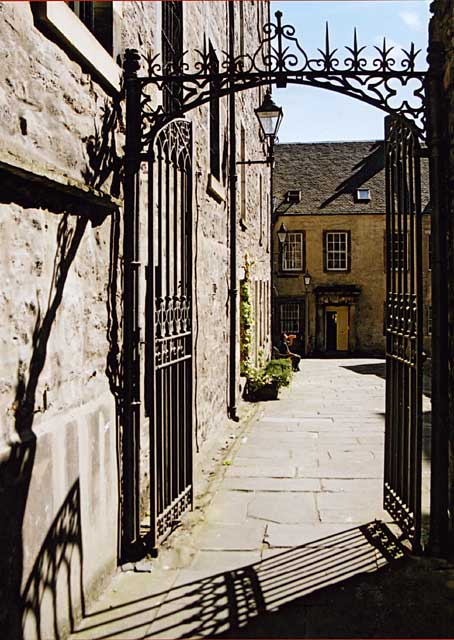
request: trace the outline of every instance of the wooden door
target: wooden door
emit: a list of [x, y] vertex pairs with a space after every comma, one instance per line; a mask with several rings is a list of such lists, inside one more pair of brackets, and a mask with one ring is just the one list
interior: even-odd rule
[[346, 306], [342, 307], [338, 307], [337, 312], [337, 351], [348, 351], [349, 345], [349, 308]]

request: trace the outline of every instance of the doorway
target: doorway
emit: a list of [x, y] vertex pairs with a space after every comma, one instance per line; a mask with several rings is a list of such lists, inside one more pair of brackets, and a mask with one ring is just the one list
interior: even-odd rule
[[326, 325], [326, 351], [330, 352], [337, 351], [348, 351], [349, 335], [349, 310], [347, 306], [339, 306], [337, 307], [327, 307], [325, 311]]

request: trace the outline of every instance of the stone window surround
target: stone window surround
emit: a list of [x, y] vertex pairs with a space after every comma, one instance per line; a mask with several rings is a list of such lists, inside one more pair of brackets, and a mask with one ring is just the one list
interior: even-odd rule
[[305, 231], [298, 229], [289, 229], [287, 234], [301, 234], [301, 249], [302, 253], [301, 258], [301, 267], [289, 269], [284, 267], [284, 247], [280, 247], [280, 258], [279, 262], [280, 270], [281, 274], [286, 275], [297, 275], [304, 272], [306, 267], [306, 244]]
[[[278, 304], [278, 311], [279, 333], [286, 332], [295, 332], [299, 334], [304, 323], [304, 316], [305, 312], [304, 308], [305, 302], [305, 297], [297, 296], [283, 296], [278, 298], [277, 302]], [[295, 329], [289, 329], [286, 322], [292, 319], [288, 315], [288, 311], [293, 312], [293, 318], [298, 323], [298, 327]], [[293, 309], [289, 309], [290, 306]]]
[[[323, 268], [324, 272], [329, 273], [349, 273], [351, 270], [351, 231], [344, 229], [329, 229], [323, 231]], [[346, 268], [342, 269], [328, 268], [328, 248], [327, 244], [328, 240], [328, 233], [341, 233], [346, 234], [347, 238], [347, 253]]]
[[[116, 92], [120, 91], [122, 72], [120, 67], [77, 16], [64, 1], [55, 0], [33, 3], [36, 15], [40, 23], [49, 29], [63, 48], [68, 49], [80, 60], [89, 67], [100, 82]], [[123, 9], [122, 2], [112, 1], [112, 10], [121, 18]]]

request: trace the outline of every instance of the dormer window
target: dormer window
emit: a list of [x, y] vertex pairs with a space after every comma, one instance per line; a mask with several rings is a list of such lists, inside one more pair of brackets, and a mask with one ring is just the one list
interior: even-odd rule
[[369, 202], [370, 200], [370, 189], [366, 188], [361, 188], [356, 190], [356, 200], [359, 202]]
[[301, 191], [299, 190], [288, 190], [285, 195], [285, 203], [290, 204], [299, 204], [301, 201]]

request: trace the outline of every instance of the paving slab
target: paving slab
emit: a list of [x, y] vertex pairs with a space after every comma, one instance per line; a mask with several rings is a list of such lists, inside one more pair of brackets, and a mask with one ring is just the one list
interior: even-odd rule
[[284, 491], [289, 492], [314, 492], [321, 491], [321, 480], [317, 478], [250, 478], [226, 477], [223, 482], [224, 489], [237, 490], [247, 492], [259, 491], [280, 492]]
[[[364, 524], [379, 518], [396, 534], [400, 533], [382, 507], [385, 380], [374, 375], [363, 375], [349, 369], [357, 365], [383, 366], [383, 361], [375, 359], [305, 360], [303, 370], [281, 394], [278, 402], [262, 403], [256, 419], [247, 424], [211, 484], [213, 488], [198, 500], [197, 508], [167, 540], [149, 575], [129, 574], [114, 582], [81, 625], [73, 640], [140, 639], [225, 636], [234, 638], [279, 637], [339, 637], [327, 623], [334, 618], [341, 622], [361, 617], [369, 592], [353, 591], [354, 597], [342, 598], [354, 580], [370, 576], [378, 583], [377, 572], [390, 562], [364, 532]], [[372, 624], [368, 615], [353, 637], [387, 637], [379, 632], [384, 626]], [[427, 465], [423, 471], [425, 502], [429, 491]], [[376, 606], [389, 596], [377, 587]], [[337, 598], [344, 610], [332, 612], [332, 600]], [[385, 546], [388, 534], [382, 532], [377, 538]]]
[[215, 577], [201, 578], [198, 572], [187, 572], [184, 576], [180, 575], [179, 582], [174, 587], [155, 618], [146, 630], [146, 638], [165, 638], [163, 639], [186, 637], [210, 637], [227, 629], [229, 625], [229, 598], [228, 585], [222, 573]]
[[349, 508], [341, 509], [343, 508], [319, 509], [320, 522], [328, 524], [341, 523], [351, 526], [359, 520], [361, 522], [366, 522], [377, 518], [384, 522], [392, 522], [393, 520], [385, 510], [372, 506], [353, 506]]
[[223, 551], [227, 550], [252, 551], [260, 549], [262, 545], [266, 527], [265, 523], [259, 523], [256, 521], [240, 527], [236, 524], [213, 524], [208, 522], [202, 529], [198, 536], [197, 543], [200, 550], [218, 550]]
[[[306, 524], [302, 525], [298, 524], [276, 524], [272, 523], [268, 525], [265, 538], [267, 545], [271, 548], [291, 548], [303, 545], [314, 545], [319, 546], [324, 544], [328, 544], [329, 537], [342, 532], [347, 528], [344, 523], [322, 523], [318, 522], [314, 524]], [[267, 549], [263, 553], [265, 558], [267, 555]], [[354, 524], [360, 525], [363, 522]]]
[[259, 465], [254, 458], [240, 458], [230, 465], [229, 465], [225, 474], [226, 477], [244, 477], [249, 478], [253, 477], [264, 478], [292, 478], [296, 477], [296, 466], [290, 462], [274, 463], [265, 462]]
[[362, 492], [372, 500], [375, 500], [378, 496], [381, 501], [383, 491], [381, 479], [377, 479], [337, 478], [323, 478], [320, 480], [323, 493], [324, 492]]
[[113, 638], [132, 640], [144, 637], [150, 624], [157, 615], [160, 607], [166, 599], [178, 576], [178, 570], [164, 572], [157, 572], [159, 579], [155, 573], [137, 573], [133, 571], [118, 573], [112, 580], [109, 590], [105, 592], [97, 602], [88, 609], [87, 614], [79, 626], [77, 633], [72, 635], [73, 640], [97, 640]]
[[213, 499], [207, 512], [205, 517], [206, 521], [220, 523], [237, 523], [242, 526], [246, 522], [248, 505], [251, 500], [250, 494], [243, 492], [235, 492], [222, 490], [217, 493]]
[[318, 518], [317, 514], [314, 494], [306, 493], [257, 493], [250, 501], [248, 507], [248, 517], [253, 519], [264, 520], [269, 522], [282, 523], [305, 523], [316, 522]]
[[196, 572], [206, 572], [206, 575], [212, 575], [227, 571], [235, 570], [241, 567], [253, 564], [261, 560], [263, 551], [202, 551], [198, 552], [188, 570]]
[[352, 459], [348, 465], [344, 461], [339, 462], [332, 460], [325, 462], [321, 462], [319, 466], [319, 477], [326, 478], [362, 478], [369, 479], [373, 478], [380, 479], [383, 477], [383, 466], [374, 462], [370, 464], [362, 463], [357, 463]]

